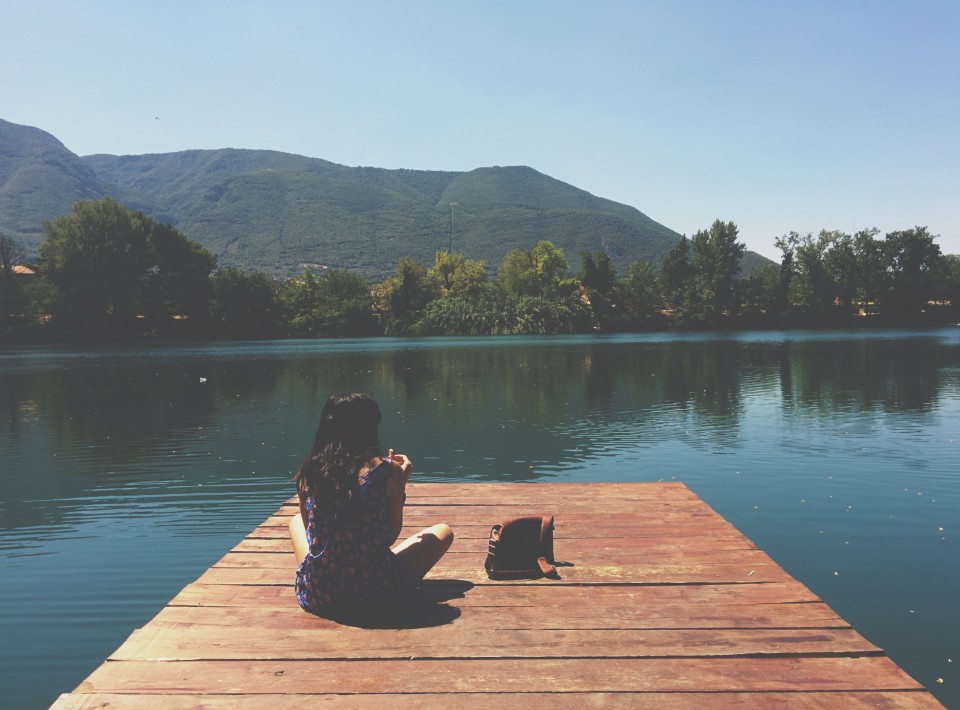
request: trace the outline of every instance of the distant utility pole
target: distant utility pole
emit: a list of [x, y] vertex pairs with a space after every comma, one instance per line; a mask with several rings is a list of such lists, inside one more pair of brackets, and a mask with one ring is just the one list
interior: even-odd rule
[[453, 243], [454, 221], [454, 207], [459, 205], [458, 201], [449, 203], [450, 211], [449, 238], [449, 242], [448, 253], [452, 255], [453, 251]]

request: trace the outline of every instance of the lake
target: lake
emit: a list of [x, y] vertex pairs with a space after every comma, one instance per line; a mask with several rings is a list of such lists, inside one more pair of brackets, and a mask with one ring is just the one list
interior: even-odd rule
[[487, 338], [312, 340], [95, 348], [0, 348], [0, 697], [7, 708], [45, 707], [84, 679], [103, 659], [294, 492], [290, 479], [309, 446], [324, 401], [332, 391], [359, 390], [374, 394], [383, 409], [382, 444], [412, 456], [418, 479], [430, 481], [682, 481], [948, 705], [960, 708], [960, 549], [960, 328], [925, 331], [830, 333], [796, 332]]

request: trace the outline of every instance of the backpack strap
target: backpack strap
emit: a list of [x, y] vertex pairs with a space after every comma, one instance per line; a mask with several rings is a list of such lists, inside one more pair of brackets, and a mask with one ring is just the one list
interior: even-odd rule
[[554, 519], [554, 515], [544, 515], [541, 519], [541, 524], [540, 539], [542, 555], [538, 559], [538, 563], [544, 576], [552, 578], [559, 578], [559, 574], [556, 569], [553, 563], [553, 539]]
[[485, 562], [485, 568], [489, 576], [492, 576], [495, 572], [494, 567], [494, 563], [496, 555], [496, 550], [500, 535], [503, 526], [501, 524], [492, 525], [488, 546], [488, 553]]
[[542, 572], [543, 572], [544, 576], [552, 578], [559, 578], [559, 574], [554, 565], [549, 563], [543, 555], [538, 558], [538, 563]]

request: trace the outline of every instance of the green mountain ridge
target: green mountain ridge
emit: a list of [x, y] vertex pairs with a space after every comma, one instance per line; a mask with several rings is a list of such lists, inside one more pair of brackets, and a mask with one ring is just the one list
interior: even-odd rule
[[97, 199], [109, 194], [110, 187], [101, 181], [92, 168], [85, 164], [54, 137], [40, 129], [16, 125], [0, 119], [0, 230], [22, 241], [28, 252], [33, 253], [42, 236], [44, 221], [70, 212], [75, 201], [86, 199]]
[[[344, 166], [324, 160], [267, 150], [192, 150], [165, 154], [76, 156], [48, 132], [0, 120], [0, 229], [22, 242], [28, 254], [36, 253], [44, 220], [71, 213], [75, 201], [110, 196], [175, 227], [219, 256], [221, 266], [238, 266], [283, 276], [300, 273], [307, 265], [349, 269], [376, 280], [392, 273], [402, 255], [431, 264], [436, 251], [448, 248], [496, 268], [507, 251], [548, 239], [563, 249], [574, 268], [579, 251], [605, 249], [619, 269], [644, 257], [658, 264], [681, 236], [632, 207], [601, 198], [525, 166], [483, 167], [467, 172], [428, 171]], [[748, 253], [744, 270], [768, 260]]]

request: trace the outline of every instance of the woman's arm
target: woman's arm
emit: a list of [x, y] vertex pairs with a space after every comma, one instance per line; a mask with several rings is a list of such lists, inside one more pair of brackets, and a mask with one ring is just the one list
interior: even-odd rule
[[308, 519], [308, 512], [304, 504], [302, 494], [298, 495], [299, 501], [298, 512], [292, 515], [288, 526], [295, 554], [297, 567], [309, 551], [308, 543], [305, 530]]
[[387, 458], [391, 461], [392, 465], [391, 475], [389, 479], [387, 488], [390, 543], [392, 545], [399, 536], [403, 525], [403, 508], [406, 497], [405, 488], [413, 469], [412, 463], [408, 457], [402, 454], [394, 454], [392, 448]]
[[306, 506], [303, 494], [298, 492], [299, 510], [301, 518], [303, 523], [303, 527], [306, 528], [308, 524], [309, 520], [309, 512]]

